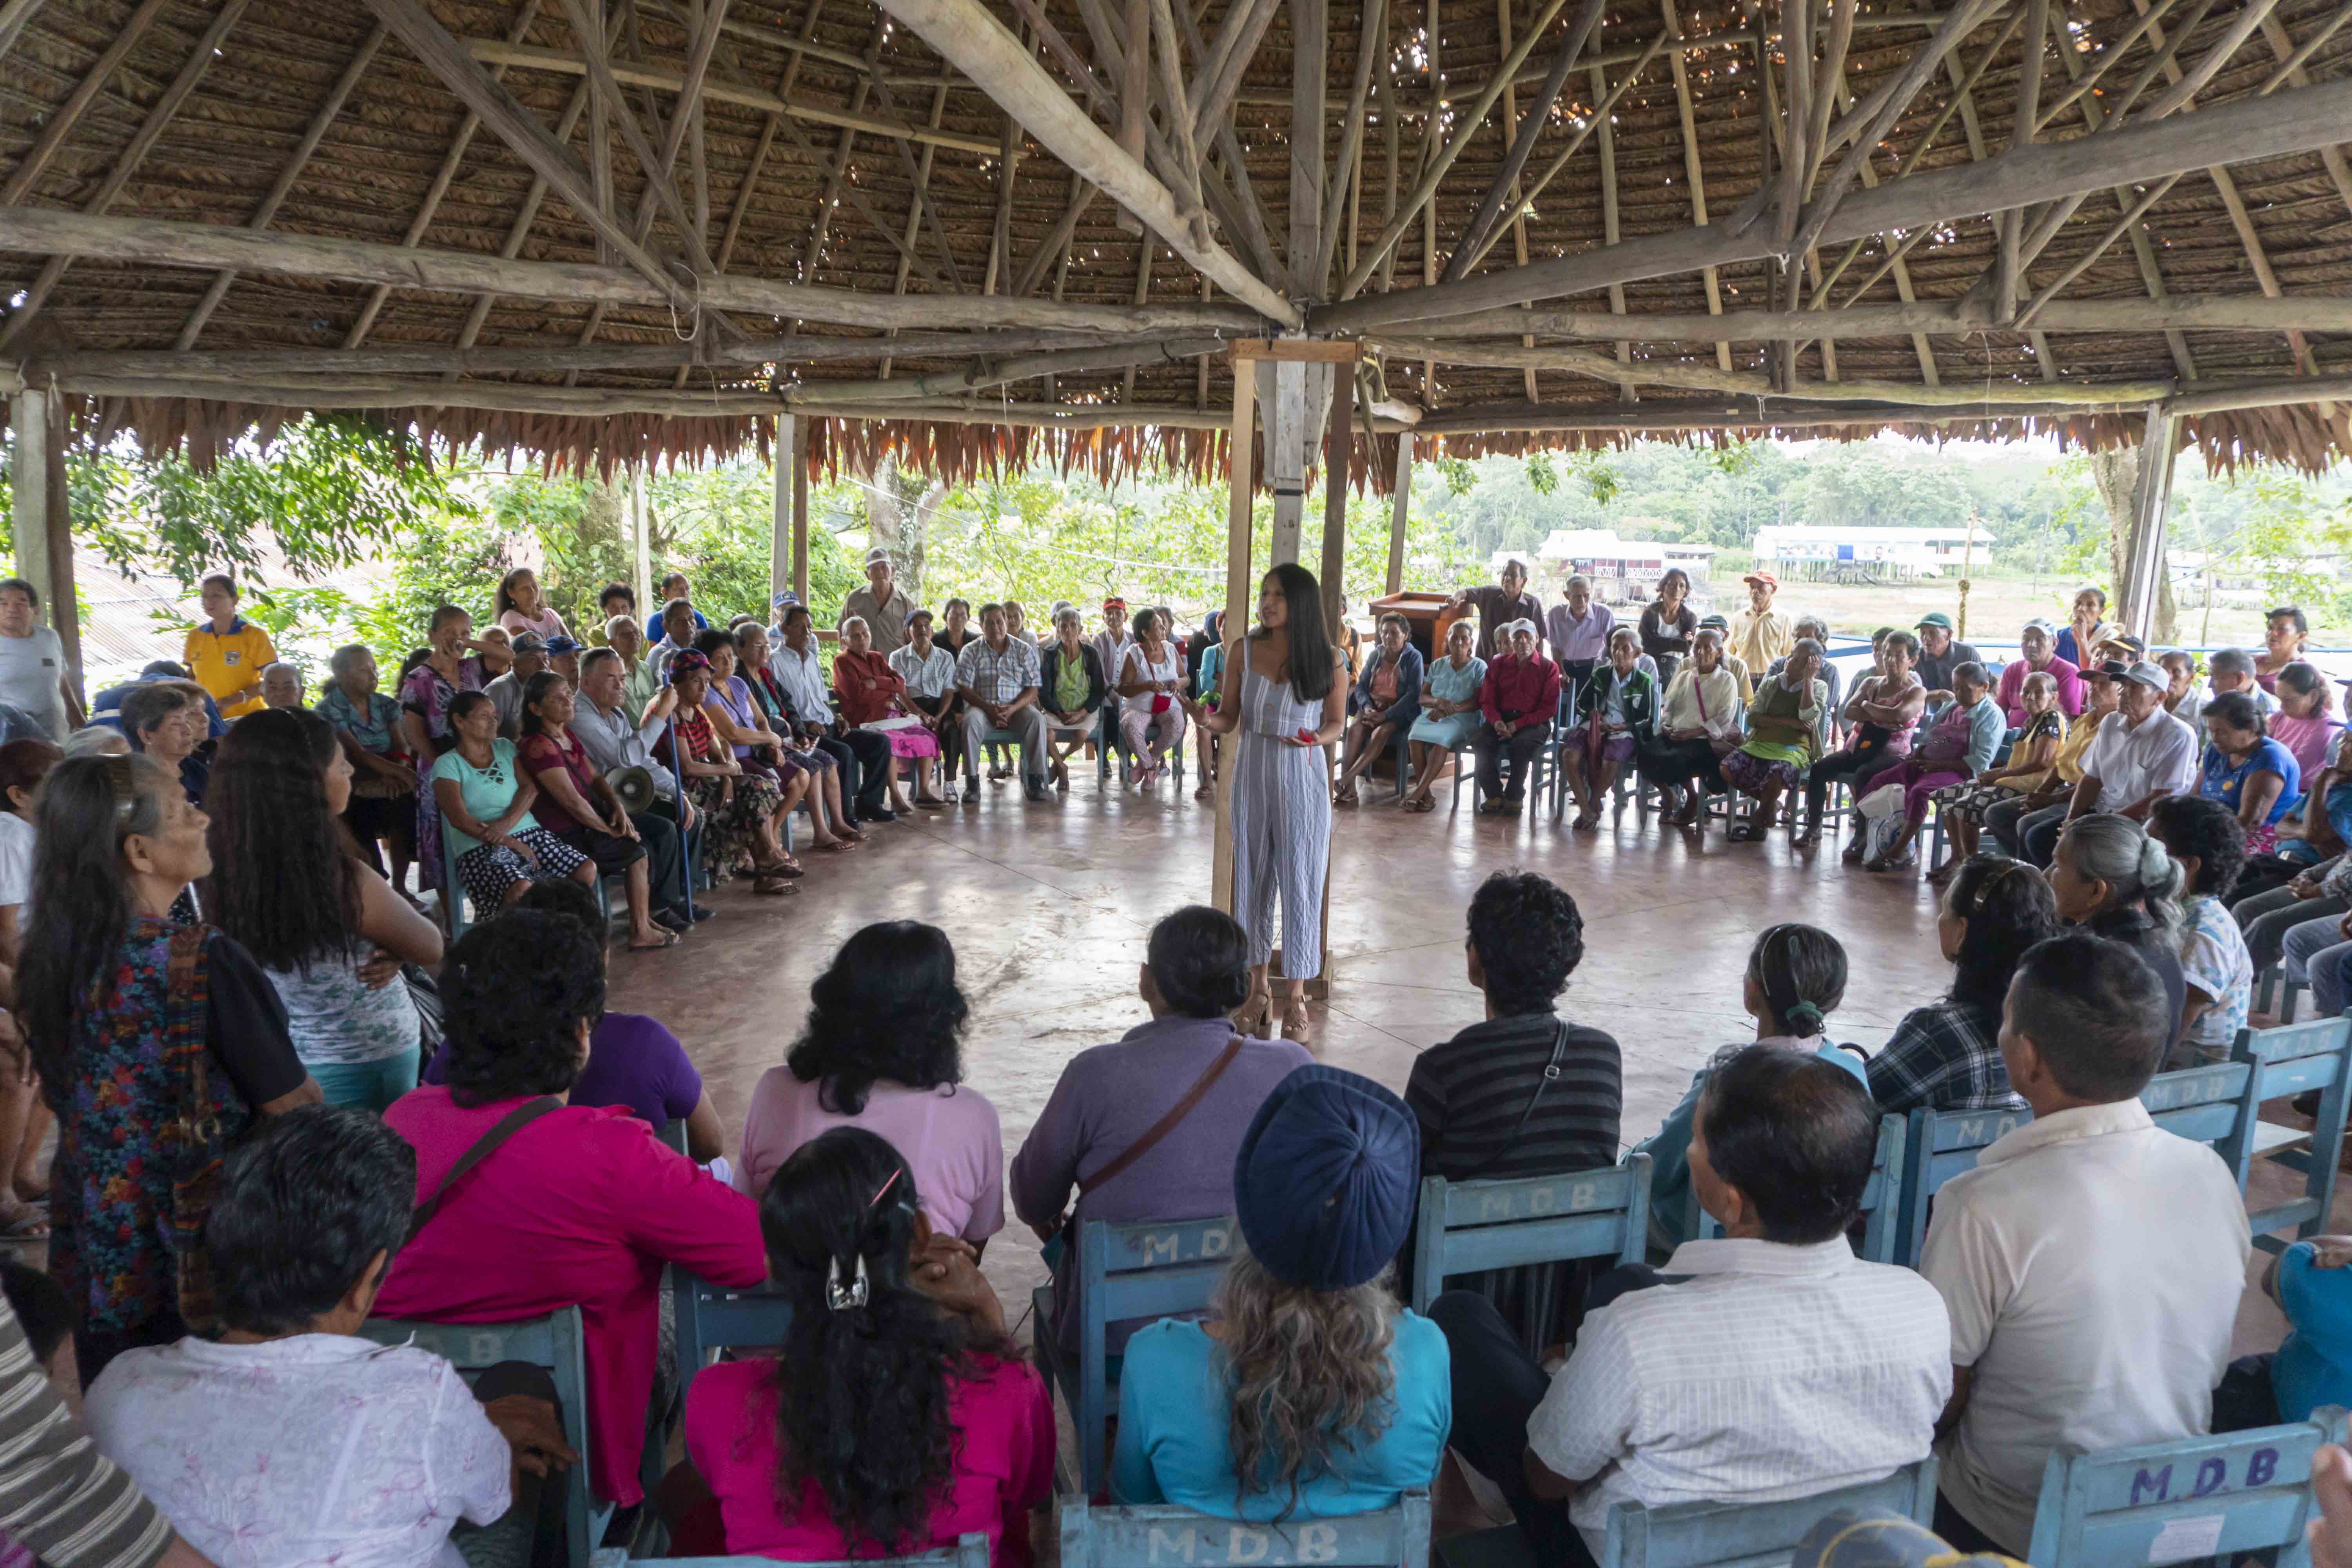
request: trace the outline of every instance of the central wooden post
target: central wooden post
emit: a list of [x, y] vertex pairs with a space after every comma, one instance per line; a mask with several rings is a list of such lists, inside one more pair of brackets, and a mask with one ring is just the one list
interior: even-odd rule
[[2143, 436], [2126, 565], [2128, 575], [2121, 587], [2126, 626], [2131, 634], [2146, 640], [2151, 637], [2163, 582], [2167, 515], [2179, 430], [2179, 416], [2160, 405], [2149, 407]]

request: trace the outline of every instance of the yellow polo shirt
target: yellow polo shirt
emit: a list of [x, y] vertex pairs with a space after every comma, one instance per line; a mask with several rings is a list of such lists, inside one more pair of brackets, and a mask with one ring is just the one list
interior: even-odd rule
[[225, 718], [233, 720], [265, 706], [257, 696], [232, 705], [228, 695], [258, 682], [260, 670], [277, 658], [271, 639], [260, 626], [236, 616], [227, 634], [215, 632], [209, 621], [201, 622], [187, 632], [183, 657], [194, 679], [214, 698]]

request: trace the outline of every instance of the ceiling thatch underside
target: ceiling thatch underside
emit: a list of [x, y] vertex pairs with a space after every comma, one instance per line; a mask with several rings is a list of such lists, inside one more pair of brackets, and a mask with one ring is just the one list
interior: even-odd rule
[[[804, 449], [813, 467], [899, 457], [957, 476], [1037, 458], [1111, 476], [1139, 466], [1221, 468], [1233, 371], [1216, 352], [940, 391], [888, 409], [873, 382], [973, 373], [980, 354], [1174, 342], [1167, 325], [960, 343], [926, 326], [917, 355], [894, 357], [884, 330], [739, 310], [697, 320], [693, 304], [432, 290], [292, 272], [0, 252], [0, 354], [69, 395], [81, 425], [213, 450], [269, 408], [358, 406], [564, 464], [599, 465], [761, 449], [788, 394], [820, 416]], [[1534, 333], [1532, 343], [1632, 363], [1621, 382], [1576, 366], [1502, 364], [1525, 341], [1427, 321], [1367, 330], [1372, 395], [1416, 408], [1454, 453], [1614, 443], [1639, 434], [1865, 434], [1882, 427], [2000, 439], [2047, 429], [2084, 446], [2137, 439], [2146, 404], [2242, 381], [2352, 375], [2352, 183], [2340, 150], [2315, 148], [2239, 162], [2221, 145], [2104, 245], [2146, 184], [2089, 194], [2022, 274], [2021, 305], [2063, 279], [2035, 333], [1990, 325], [1801, 342], [1789, 361], [1773, 343]], [[427, 0], [423, 8], [588, 171], [609, 163], [614, 212], [683, 278], [697, 241], [716, 274], [916, 300], [1013, 293], [1068, 306], [1222, 305], [1181, 346], [1248, 330], [1230, 295], [1158, 235], [1128, 233], [1107, 196], [1065, 225], [1080, 177], [909, 28], [859, 0], [733, 0], [676, 159], [675, 192], [698, 236], [677, 223], [615, 126], [599, 157], [584, 45], [561, 0]], [[0, 57], [0, 241], [11, 206], [593, 267], [622, 265], [592, 226], [464, 102], [373, 0], [45, 0]], [[1303, 288], [1286, 269], [1295, 158], [1339, 163], [1364, 13], [1358, 0], [1328, 0], [1324, 108], [1312, 125], [1293, 125], [1295, 28], [1313, 0], [1276, 4], [1228, 115], [1271, 255], [1223, 220], [1201, 234], [1307, 310], [1331, 301], [1516, 43], [1540, 26], [1534, 49], [1360, 295], [1420, 289], [1445, 273], [1580, 6], [1538, 0], [1391, 0], [1328, 272]], [[1629, 0], [1604, 7], [1525, 165], [1522, 185], [1580, 142], [1519, 222], [1496, 224], [1473, 279], [1728, 217], [1778, 174], [1789, 71], [1780, 51], [1792, 1]], [[2220, 49], [2191, 114], [2352, 79], [2346, 0], [2005, 0], [1961, 38], [1870, 153], [1862, 181], [1879, 187], [2011, 150], [2030, 53], [2041, 55], [2042, 142], [2081, 137], [2121, 104], [2130, 124]], [[1829, 310], [1972, 301], [1978, 323], [2001, 246], [1994, 219], [1967, 212], [1907, 233], [1817, 246], [1791, 302], [1769, 257], [1541, 299], [1536, 309], [1683, 317], [1813, 306], [1824, 274]], [[821, 357], [741, 363], [394, 374], [322, 359], [320, 377], [208, 369], [204, 356], [233, 351], [535, 350], [725, 343], [730, 335], [813, 340]], [[620, 104], [656, 148], [677, 112], [707, 0], [612, 0], [604, 6]], [[2185, 430], [2216, 464], [2260, 456], [2315, 468], [2352, 451], [2348, 404], [2318, 400], [2186, 413]], [[1898, 75], [1965, 0], [1865, 0], [1854, 8], [1832, 121]], [[1126, 0], [986, 0], [1075, 103], [1069, 66], [1024, 19], [1037, 13], [1117, 90], [1085, 11], [1123, 26]], [[2138, 325], [2138, 312], [2179, 297], [2317, 301], [2336, 329]], [[1237, 0], [1200, 0], [1182, 52], [1189, 77]], [[1855, 381], [1917, 390], [1937, 406], [1809, 395]], [[2033, 390], [2114, 385], [2132, 394], [2095, 406]], [[2064, 308], [2095, 301], [2135, 312], [2077, 331]], [[1810, 0], [1822, 58], [1842, 0]], [[1360, 427], [1359, 472], [1384, 483], [1386, 465]], [[1420, 344], [1444, 337], [1464, 360], [1427, 368]], [[93, 355], [145, 350], [135, 376]], [[2097, 89], [2066, 103], [2075, 79], [2104, 67]], [[1616, 89], [1607, 135], [1584, 121]], [[184, 375], [153, 356], [186, 351]]]

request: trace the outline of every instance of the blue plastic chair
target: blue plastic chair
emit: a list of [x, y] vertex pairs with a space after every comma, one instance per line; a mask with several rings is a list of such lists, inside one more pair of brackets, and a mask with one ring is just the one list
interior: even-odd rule
[[741, 1348], [770, 1348], [782, 1344], [792, 1320], [792, 1308], [782, 1296], [762, 1287], [743, 1289], [718, 1285], [673, 1265], [668, 1284], [674, 1306], [676, 1348], [681, 1400], [691, 1381], [716, 1351]]
[[1085, 1495], [1065, 1495], [1058, 1503], [1061, 1568], [1138, 1568], [1178, 1564], [1192, 1568], [1427, 1568], [1431, 1548], [1431, 1510], [1426, 1489], [1406, 1490], [1393, 1508], [1355, 1515], [1290, 1519], [1278, 1523], [1253, 1524], [1204, 1514], [1172, 1504], [1094, 1507]]
[[[919, 1555], [799, 1565], [799, 1568], [989, 1568], [988, 1537], [982, 1532], [962, 1533], [954, 1550], [942, 1550]], [[732, 1556], [709, 1558], [666, 1558], [665, 1568], [772, 1568], [775, 1559], [760, 1556]]]
[[[1864, 1240], [1855, 1251], [1864, 1260], [1889, 1264], [1898, 1261], [1897, 1249], [1904, 1205], [1903, 1185], [1907, 1135], [1906, 1118], [1890, 1113], [1880, 1118], [1880, 1134], [1870, 1175], [1862, 1198], [1861, 1215], [1864, 1225]], [[1721, 1237], [1720, 1224], [1703, 1211], [1697, 1211], [1688, 1234], [1705, 1240]], [[1691, 1205], [1696, 1210], [1696, 1193]]]
[[[1608, 1516], [1599, 1568], [1758, 1568], [1788, 1563], [1791, 1552], [1824, 1515], [1843, 1509], [1865, 1516], [1897, 1513], [1925, 1527], [1933, 1523], [1937, 1461], [1932, 1455], [1875, 1481], [1797, 1498], [1761, 1502], [1696, 1502], [1650, 1509], [1630, 1500], [1614, 1503]], [[1538, 1568], [1523, 1531], [1514, 1525], [1449, 1539], [1436, 1548], [1443, 1568]]]
[[2123, 1568], [2197, 1560], [2226, 1564], [2247, 1553], [2276, 1550], [2276, 1568], [2305, 1568], [2311, 1559], [2304, 1531], [2316, 1512], [2309, 1477], [2313, 1455], [2323, 1442], [2347, 1442], [2347, 1413], [2341, 1406], [2323, 1406], [2308, 1421], [2087, 1454], [2062, 1449], [2048, 1457], [2027, 1558], [2037, 1568]]
[[578, 1307], [567, 1307], [543, 1316], [501, 1323], [450, 1323], [372, 1317], [360, 1326], [359, 1336], [382, 1345], [413, 1344], [446, 1358], [470, 1384], [480, 1373], [502, 1362], [520, 1362], [545, 1369], [551, 1377], [560, 1405], [565, 1441], [581, 1458], [564, 1475], [567, 1559], [573, 1568], [589, 1568], [592, 1552], [613, 1512], [613, 1504], [592, 1498], [588, 1489], [590, 1448], [587, 1423], [583, 1319]]
[[2030, 1110], [1934, 1110], [1922, 1108], [1908, 1112], [1902, 1191], [1904, 1210], [1896, 1244], [1895, 1260], [1916, 1268], [1923, 1247], [1932, 1196], [1951, 1178], [1976, 1167], [1979, 1152], [2010, 1131], [2032, 1121]]
[[1551, 1176], [1454, 1183], [1433, 1174], [1422, 1182], [1414, 1237], [1412, 1308], [1424, 1314], [1448, 1277], [1513, 1266], [1598, 1258], [1629, 1263], [1642, 1259], [1646, 1237], [1651, 1158], [1636, 1152], [1616, 1166]]
[[[457, 871], [457, 857], [478, 846], [476, 842], [457, 832], [446, 816], [436, 813], [442, 842], [443, 895], [452, 942], [471, 924], [499, 911], [477, 911], [469, 920], [465, 911], [473, 900]], [[609, 922], [612, 906], [606, 889], [606, 882], [622, 879], [600, 877], [593, 885], [601, 912]]]
[[1082, 1454], [1076, 1485], [1063, 1488], [1090, 1497], [1103, 1489], [1107, 1474], [1107, 1429], [1114, 1405], [1107, 1348], [1108, 1324], [1124, 1320], [1157, 1318], [1206, 1309], [1230, 1259], [1246, 1249], [1236, 1220], [1229, 1216], [1205, 1219], [1122, 1223], [1087, 1221], [1078, 1229], [1076, 1258], [1063, 1266], [1076, 1268], [1082, 1315], [1077, 1365], [1070, 1366], [1061, 1353], [1052, 1322], [1053, 1287], [1040, 1287], [1033, 1295], [1034, 1353], [1050, 1389], [1058, 1389], [1068, 1405]]

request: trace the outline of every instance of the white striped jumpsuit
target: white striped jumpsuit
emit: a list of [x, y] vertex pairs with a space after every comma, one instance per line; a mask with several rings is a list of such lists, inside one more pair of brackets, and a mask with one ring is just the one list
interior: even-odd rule
[[1275, 942], [1275, 907], [1277, 890], [1281, 896], [1285, 979], [1304, 980], [1319, 975], [1322, 942], [1321, 907], [1328, 858], [1331, 810], [1328, 762], [1324, 749], [1283, 743], [1301, 729], [1322, 729], [1325, 700], [1299, 701], [1287, 683], [1270, 681], [1249, 667], [1244, 649], [1240, 692], [1242, 710], [1231, 805], [1235, 913], [1248, 938], [1251, 963], [1268, 963]]

